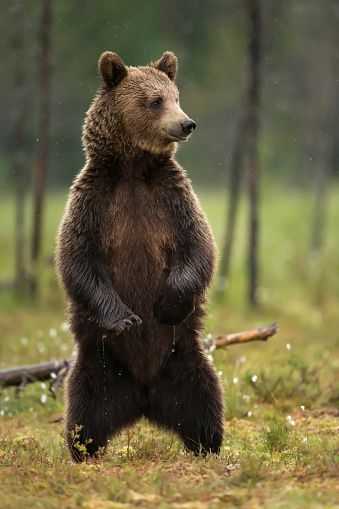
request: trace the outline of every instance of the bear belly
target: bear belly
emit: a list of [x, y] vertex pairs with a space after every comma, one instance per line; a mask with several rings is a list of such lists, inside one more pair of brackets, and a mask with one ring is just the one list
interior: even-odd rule
[[130, 309], [142, 319], [142, 324], [129, 330], [113, 339], [112, 344], [115, 357], [127, 367], [131, 374], [143, 383], [149, 383], [155, 376], [171, 352], [173, 341], [173, 327], [159, 323], [154, 315], [154, 305], [165, 288], [168, 271], [166, 252], [154, 238], [150, 241], [135, 234], [125, 241], [120, 243], [119, 248], [112, 257], [111, 266], [114, 287], [122, 300]]

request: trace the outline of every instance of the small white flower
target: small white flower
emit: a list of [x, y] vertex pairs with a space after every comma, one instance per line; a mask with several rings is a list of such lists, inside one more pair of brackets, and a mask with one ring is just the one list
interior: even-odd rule
[[253, 375], [251, 378], [252, 382], [255, 383], [256, 383], [258, 377], [256, 376], [258, 375]]
[[233, 377], [232, 382], [233, 380], [233, 384], [237, 384], [239, 380], [239, 378], [237, 377]]
[[248, 403], [250, 400], [250, 395], [246, 394], [243, 394], [242, 397], [244, 401]]
[[7, 395], [4, 399], [5, 403], [6, 402], [10, 401], [10, 396]]
[[239, 358], [239, 362], [242, 364], [243, 364], [245, 363], [247, 359], [246, 356], [242, 356]]
[[286, 419], [289, 423], [292, 419], [292, 416], [291, 415], [287, 415], [286, 418]]
[[211, 340], [212, 338], [212, 334], [208, 334], [207, 337], [208, 340]]
[[289, 423], [291, 426], [295, 426], [295, 424], [296, 424], [294, 420], [293, 419], [289, 421]]
[[289, 352], [291, 349], [291, 344], [289, 343], [286, 344], [286, 348]]
[[44, 390], [46, 390], [46, 383], [43, 382], [39, 385], [41, 385], [41, 389]]
[[305, 411], [305, 406], [303, 405], [301, 405], [300, 408], [302, 411]]
[[0, 411], [0, 416], [4, 416], [5, 414], [5, 412], [2, 408]]
[[51, 328], [49, 331], [50, 338], [51, 337], [56, 337], [57, 335], [57, 330], [55, 328]]
[[216, 346], [217, 345], [213, 344], [209, 347], [209, 352], [212, 352], [216, 350]]
[[45, 404], [47, 401], [47, 396], [46, 394], [42, 394], [40, 398], [40, 402], [43, 404]]
[[50, 375], [51, 378], [55, 380], [56, 378], [57, 380], [57, 374], [53, 372], [51, 372]]
[[252, 417], [252, 411], [248, 411], [247, 414], [248, 417]]
[[218, 371], [218, 375], [221, 377], [223, 374], [223, 372], [222, 371]]
[[207, 357], [210, 362], [213, 362], [213, 357], [210, 353]]
[[306, 437], [304, 437], [302, 441], [303, 443], [307, 443], [308, 442], [308, 438]]

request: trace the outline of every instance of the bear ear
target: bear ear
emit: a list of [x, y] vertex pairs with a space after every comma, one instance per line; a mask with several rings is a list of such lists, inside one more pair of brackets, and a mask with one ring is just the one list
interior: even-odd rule
[[163, 72], [173, 81], [175, 80], [177, 72], [178, 66], [178, 61], [176, 56], [173, 52], [167, 51], [166, 50], [160, 59], [150, 65]]
[[100, 57], [98, 63], [99, 72], [103, 80], [108, 87], [112, 87], [118, 85], [121, 81], [127, 74], [127, 67], [119, 56], [115, 53], [110, 51], [105, 51]]

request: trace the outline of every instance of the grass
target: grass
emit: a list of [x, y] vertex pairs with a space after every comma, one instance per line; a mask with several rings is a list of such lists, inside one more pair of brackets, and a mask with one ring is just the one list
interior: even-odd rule
[[[0, 504], [2, 508], [122, 508], [137, 507], [146, 508], [203, 509], [226, 507], [283, 509], [330, 508], [338, 507], [337, 475], [339, 454], [338, 431], [339, 400], [338, 373], [339, 237], [337, 233], [339, 218], [339, 188], [333, 187], [330, 197], [326, 245], [321, 257], [311, 257], [308, 250], [312, 203], [307, 194], [271, 185], [263, 190], [261, 250], [261, 307], [253, 312], [244, 303], [246, 288], [246, 205], [242, 203], [228, 292], [222, 300], [213, 289], [206, 333], [217, 334], [278, 321], [281, 333], [266, 343], [248, 344], [210, 353], [223, 382], [226, 403], [225, 439], [220, 457], [195, 458], [185, 452], [176, 438], [142, 421], [113, 439], [105, 456], [100, 461], [78, 466], [70, 461], [62, 433], [63, 400], [61, 391], [56, 400], [50, 396], [48, 384], [33, 383], [23, 391], [4, 390], [0, 400]], [[0, 367], [67, 357], [72, 353], [71, 339], [65, 329], [64, 306], [51, 263], [55, 234], [65, 201], [65, 195], [53, 194], [48, 197], [46, 212], [41, 297], [35, 303], [4, 289], [0, 294]], [[0, 280], [10, 280], [13, 269], [12, 197], [2, 197], [0, 204], [1, 225]], [[225, 212], [222, 191], [201, 191], [200, 196], [220, 246]]]

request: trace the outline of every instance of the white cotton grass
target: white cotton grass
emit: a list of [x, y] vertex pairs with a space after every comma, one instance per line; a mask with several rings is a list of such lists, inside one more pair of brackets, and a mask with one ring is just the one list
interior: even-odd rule
[[258, 378], [257, 375], [253, 375], [251, 378], [252, 382], [255, 383], [256, 383]]
[[41, 394], [40, 399], [41, 404], [46, 404], [47, 400], [47, 394], [43, 393], [45, 394]]
[[292, 426], [295, 426], [296, 424], [297, 423], [293, 420], [292, 416], [288, 415], [286, 418], [287, 423]]
[[236, 376], [234, 376], [232, 380], [233, 384], [237, 384], [239, 382], [239, 378]]

